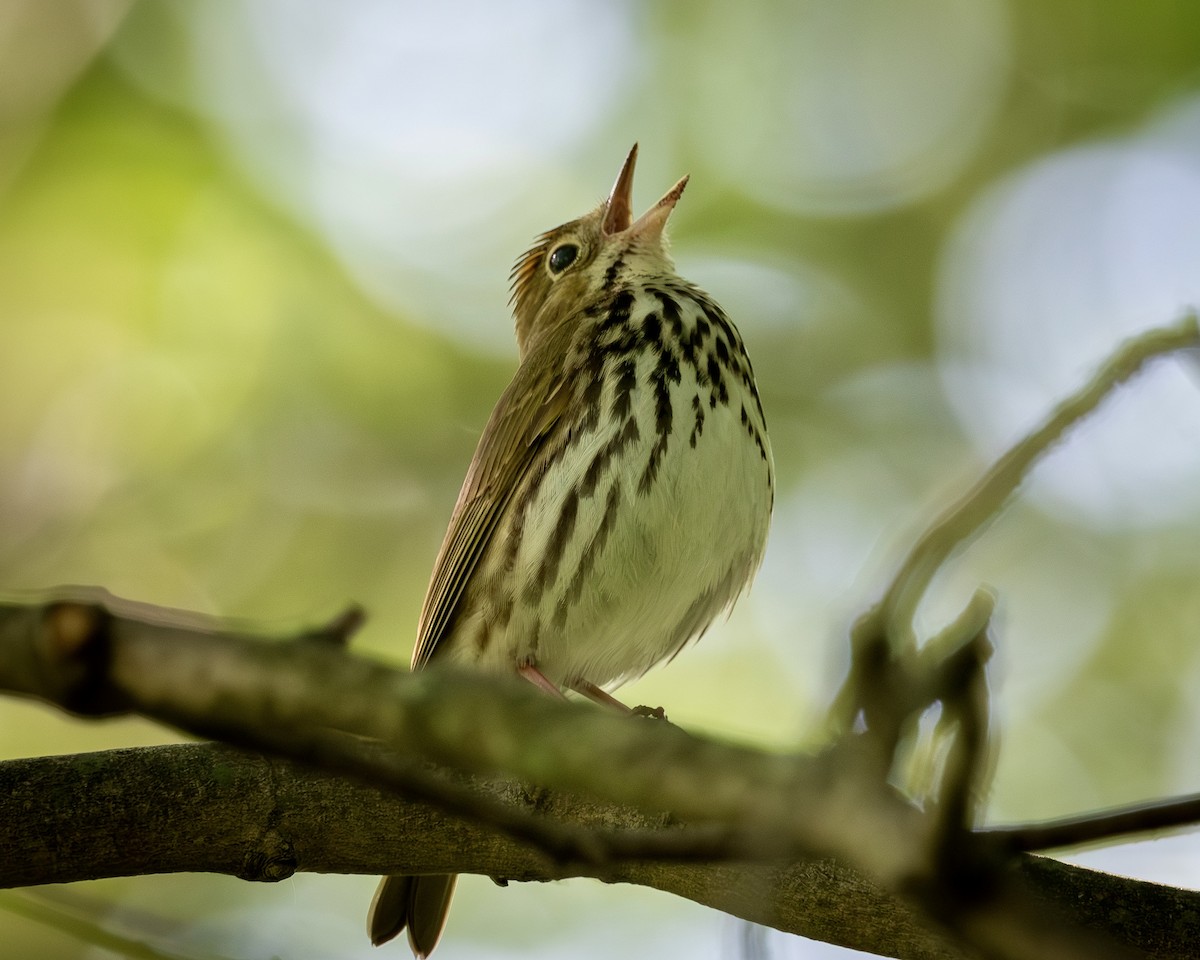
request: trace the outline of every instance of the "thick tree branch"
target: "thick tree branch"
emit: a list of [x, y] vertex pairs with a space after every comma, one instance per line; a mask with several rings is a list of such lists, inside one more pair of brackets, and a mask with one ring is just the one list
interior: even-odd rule
[[[0, 606], [0, 687], [41, 697], [80, 713], [98, 715], [131, 710], [198, 734], [378, 778], [395, 787], [406, 787], [404, 766], [390, 756], [347, 749], [337, 753], [329, 731], [376, 739], [406, 758], [416, 780], [419, 762], [432, 762], [484, 775], [503, 774], [562, 790], [576, 791], [655, 811], [667, 808], [685, 822], [722, 824], [769, 845], [777, 857], [856, 851], [894, 884], [909, 876], [925, 830], [918, 812], [881, 784], [856, 799], [855, 824], [847, 823], [843, 780], [860, 760], [853, 740], [820, 756], [781, 756], [693, 737], [671, 724], [613, 716], [583, 706], [552, 701], [520, 681], [505, 682], [470, 671], [424, 670], [413, 675], [350, 656], [326, 644], [265, 642], [237, 634], [137, 619], [114, 612], [120, 603], [105, 605], [55, 601], [43, 607]], [[867, 824], [878, 834], [868, 842], [860, 831]], [[525, 731], [536, 731], [536, 750], [531, 750]], [[428, 778], [417, 789], [430, 790]]]
[[[854, 627], [852, 671], [837, 702], [831, 744], [816, 755], [779, 755], [695, 737], [665, 723], [614, 716], [546, 698], [522, 683], [436, 668], [409, 675], [351, 656], [342, 649], [362, 617], [358, 610], [288, 642], [266, 642], [194, 617], [77, 593], [44, 604], [0, 606], [0, 689], [40, 698], [86, 716], [136, 712], [194, 733], [308, 764], [435, 805], [440, 814], [414, 803], [404, 809], [421, 812], [402, 850], [370, 871], [486, 872], [530, 879], [583, 874], [656, 886], [782, 927], [791, 903], [814, 891], [794, 886], [817, 865], [842, 877], [868, 877], [863, 903], [897, 898], [980, 957], [1008, 960], [1050, 956], [1065, 960], [1177, 955], [1159, 939], [1104, 919], [1044, 886], [1044, 877], [1084, 876], [1014, 855], [1014, 846], [1037, 842], [1037, 829], [979, 832], [974, 827], [987, 772], [990, 595], [981, 590], [952, 625], [922, 646], [911, 619], [936, 569], [1001, 507], [1039, 456], [1148, 359], [1200, 341], [1194, 315], [1174, 328], [1141, 336], [1124, 346], [1100, 374], [1011, 451], [917, 543], [883, 599]], [[303, 831], [279, 829], [300, 796], [270, 796], [269, 816], [252, 835], [171, 835], [175, 850], [201, 848], [213, 869], [259, 879], [320, 867]], [[923, 712], [941, 707], [944, 764], [927, 797], [913, 803], [890, 785]], [[950, 956], [950, 947], [923, 933], [897, 905], [885, 945], [863, 947], [908, 956]], [[1126, 814], [1053, 825], [1042, 840], [1130, 831], [1137, 817]], [[222, 785], [247, 758], [223, 753], [191, 784]], [[296, 775], [288, 764], [270, 765], [273, 795], [284, 780], [356, 790], [348, 782]], [[57, 839], [47, 855], [30, 852], [42, 880], [75, 858]], [[121, 867], [141, 873], [171, 869], [171, 849]], [[139, 836], [155, 825], [153, 808], [133, 804]], [[1178, 803], [1143, 822], [1176, 822], [1191, 807]], [[842, 930], [811, 935], [858, 946], [863, 936]], [[399, 822], [394, 811], [375, 820], [369, 851], [379, 856], [378, 825]], [[15, 798], [47, 770], [39, 767], [12, 789]], [[479, 778], [512, 777], [537, 789], [482, 782]], [[89, 871], [111, 858], [80, 849]], [[163, 780], [135, 784], [158, 801]], [[581, 796], [601, 821], [577, 818]], [[85, 794], [101, 796], [113, 781], [96, 780]], [[237, 781], [238, 798], [255, 793], [255, 783]], [[355, 844], [342, 837], [335, 856], [348, 857]], [[335, 809], [368, 810], [357, 798]], [[327, 841], [328, 822], [308, 826]], [[763, 892], [785, 889], [790, 899], [766, 897]]]
[[[399, 866], [419, 872], [471, 872], [527, 881], [584, 875], [654, 887], [771, 927], [875, 953], [926, 960], [966, 957], [922, 924], [913, 911], [856, 872], [829, 860], [806, 860], [785, 865], [658, 863], [622, 858], [595, 865], [558, 863], [537, 848], [472, 821], [449, 816], [435, 806], [406, 801], [390, 793], [312, 771], [288, 761], [267, 759], [213, 744], [190, 744], [12, 761], [0, 764], [0, 841], [8, 855], [0, 863], [0, 886], [183, 871], [219, 872], [254, 880], [279, 880], [295, 871], [376, 874]], [[1031, 890], [1048, 902], [1063, 905], [1079, 921], [1166, 960], [1194, 956], [1194, 944], [1200, 941], [1200, 894], [1112, 876], [1028, 856], [1016, 868]], [[545, 817], [585, 830], [601, 827], [639, 833], [673, 833], [678, 829], [621, 807], [559, 794], [542, 794], [535, 801]], [[513, 782], [491, 782], [485, 788], [501, 803], [527, 805], [532, 798]], [[1151, 922], [1167, 915], [1171, 924]]]
[[[43, 607], [0, 607], [0, 685], [94, 714], [130, 708], [187, 729], [315, 763], [444, 802], [435, 781], [419, 779], [420, 764], [429, 760], [488, 776], [502, 774], [634, 809], [653, 819], [634, 823], [643, 830], [665, 809], [702, 833], [697, 855], [759, 861], [753, 876], [795, 883], [795, 861], [833, 856], [894, 895], [913, 899], [992, 956], [1037, 956], [1052, 944], [1058, 957], [1124, 956], [1088, 939], [1034, 897], [1019, 874], [979, 872], [991, 849], [962, 834], [954, 873], [942, 879], [938, 820], [917, 810], [877, 779], [866, 739], [849, 736], [817, 756], [780, 756], [690, 736], [667, 723], [618, 717], [584, 706], [556, 702], [519, 683], [433, 669], [410, 675], [355, 658], [324, 642], [265, 642], [160, 615], [152, 623], [125, 615], [115, 600], [106, 606], [57, 600]], [[637, 832], [604, 846], [614, 831], [597, 830], [593, 846], [555, 842], [555, 833], [506, 829], [509, 858], [461, 862], [483, 828], [452, 819], [430, 822], [428, 808], [421, 809], [426, 849], [407, 840], [389, 869], [472, 870], [520, 878], [581, 873], [672, 889], [708, 903], [720, 899], [713, 879], [747, 867], [646, 863], [647, 855], [684, 859], [669, 837], [660, 850]], [[283, 875], [295, 867], [298, 830], [285, 838], [271, 834], [249, 855], [244, 832], [235, 851], [215, 833], [197, 844], [211, 863], [188, 863], [188, 869], [228, 871], [235, 856], [238, 876]], [[329, 869], [379, 871], [380, 837], [404, 818], [380, 814], [359, 846], [312, 826], [330, 852]], [[141, 809], [123, 802], [132, 829], [169, 838], [157, 799], [169, 791], [160, 776], [139, 784], [150, 799]], [[172, 870], [171, 862], [142, 845], [132, 872]], [[105, 858], [58, 848], [53, 863], [100, 864]], [[189, 790], [231, 779], [227, 770], [198, 772]], [[320, 805], [326, 816], [367, 809], [356, 799]], [[276, 823], [298, 797], [263, 799]], [[263, 791], [260, 785], [236, 782], [235, 793], [252, 798]], [[538, 815], [550, 824], [571, 821], [538, 804]], [[344, 734], [373, 737], [388, 748], [366, 747]], [[517, 846], [537, 864], [511, 858]], [[845, 931], [824, 938], [848, 943]], [[742, 904], [739, 915], [762, 913]], [[504, 810], [522, 809], [502, 797]], [[113, 782], [108, 772], [92, 785]]]

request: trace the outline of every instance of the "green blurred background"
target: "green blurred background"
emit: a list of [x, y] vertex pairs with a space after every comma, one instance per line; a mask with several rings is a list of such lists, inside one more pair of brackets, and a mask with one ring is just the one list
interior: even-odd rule
[[[935, 0], [712, 3], [389, 2], [0, 0], [0, 593], [11, 598], [64, 583], [97, 584], [130, 598], [243, 619], [270, 633], [298, 629], [357, 601], [371, 613], [359, 649], [405, 664], [429, 568], [479, 430], [516, 363], [505, 290], [508, 267], [535, 234], [587, 210], [605, 193], [630, 143], [640, 140], [639, 207], [689, 171], [693, 182], [671, 222], [677, 266], [725, 305], [749, 344], [770, 424], [781, 483], [768, 559], [752, 593], [703, 642], [621, 694], [631, 702], [663, 703], [679, 724], [773, 747], [810, 744], [845, 664], [845, 626], [876, 594], [919, 526], [1131, 331], [1167, 322], [1200, 298], [1200, 6], [1168, 0]], [[1001, 746], [988, 815], [995, 820], [1045, 817], [1200, 788], [1200, 367], [1172, 360], [1138, 380], [1046, 462], [1025, 492], [940, 581], [923, 618], [934, 628], [982, 581], [1001, 596], [993, 681]], [[0, 935], [10, 956], [104, 957], [101, 930], [167, 957], [374, 957], [361, 926], [373, 879], [304, 876], [273, 887], [191, 876], [116, 881], [0, 896]], [[845, 952], [775, 935], [758, 940], [730, 919], [660, 895], [581, 882], [501, 890], [469, 877], [438, 957], [738, 956], [750, 941], [778, 956], [835, 957]], [[10, 757], [169, 741], [176, 735], [145, 722], [78, 723], [36, 704], [0, 703], [0, 755]], [[1087, 855], [1107, 868], [1196, 886], [1199, 843], [1187, 836]]]

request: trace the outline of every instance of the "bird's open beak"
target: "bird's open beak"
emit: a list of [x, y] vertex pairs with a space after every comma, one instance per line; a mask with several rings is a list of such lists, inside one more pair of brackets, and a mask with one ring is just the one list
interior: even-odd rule
[[626, 158], [607, 200], [602, 227], [605, 236], [625, 231], [632, 223], [632, 208], [631, 204], [634, 173], [639, 146], [635, 143]]
[[602, 228], [605, 236], [627, 231], [648, 236], [660, 236], [670, 214], [688, 182], [688, 177], [684, 176], [653, 206], [634, 223], [632, 216], [632, 190], [638, 147], [636, 142], [626, 158], [606, 203]]

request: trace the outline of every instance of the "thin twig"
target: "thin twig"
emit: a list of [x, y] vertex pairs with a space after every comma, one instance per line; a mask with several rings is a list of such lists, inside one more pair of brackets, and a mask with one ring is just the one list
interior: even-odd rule
[[978, 831], [980, 836], [1000, 842], [1006, 849], [1016, 852], [1035, 852], [1096, 843], [1122, 837], [1178, 828], [1200, 824], [1200, 793], [1159, 802], [1115, 808], [1080, 816], [1061, 818], [1040, 823], [988, 828]]
[[1126, 341], [1115, 354], [1082, 388], [1062, 402], [1040, 426], [1028, 434], [997, 460], [978, 482], [927, 529], [910, 551], [880, 603], [893, 644], [911, 639], [913, 616], [931, 580], [949, 556], [996, 514], [1025, 478], [1033, 464], [1053, 447], [1062, 435], [1094, 411], [1105, 398], [1152, 359], [1200, 344], [1200, 326], [1194, 311], [1172, 326], [1149, 331]]
[[945, 688], [940, 698], [944, 706], [943, 723], [955, 726], [949, 747], [936, 811], [943, 823], [943, 855], [957, 856], [958, 839], [973, 826], [976, 818], [976, 806], [983, 792], [988, 744], [989, 697], [985, 667], [991, 651], [985, 625], [951, 657], [944, 661], [942, 667]]

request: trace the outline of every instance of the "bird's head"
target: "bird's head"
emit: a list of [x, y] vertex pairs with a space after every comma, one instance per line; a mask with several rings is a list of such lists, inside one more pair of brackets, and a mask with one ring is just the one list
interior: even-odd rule
[[688, 181], [685, 175], [665, 195], [635, 222], [632, 215], [632, 184], [638, 149], [636, 143], [626, 158], [609, 196], [590, 213], [544, 233], [516, 263], [511, 274], [511, 302], [515, 319], [517, 341], [522, 358], [538, 335], [556, 327], [559, 323], [602, 298], [634, 275], [663, 276], [675, 273], [666, 249], [664, 227]]

